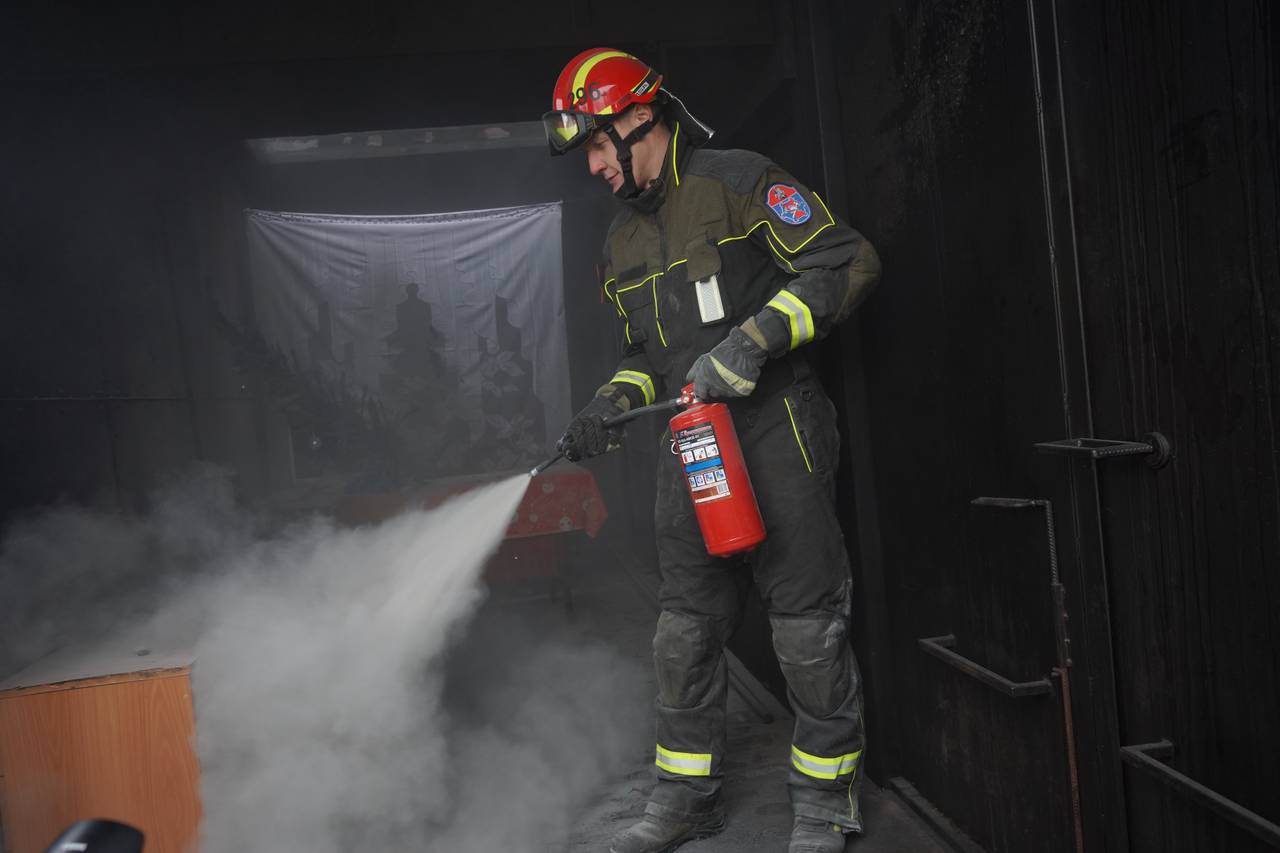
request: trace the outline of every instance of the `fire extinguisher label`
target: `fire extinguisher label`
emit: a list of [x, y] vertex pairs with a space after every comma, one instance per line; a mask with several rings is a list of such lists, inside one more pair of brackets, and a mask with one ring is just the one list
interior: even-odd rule
[[677, 453], [681, 459], [694, 503], [702, 503], [728, 497], [731, 493], [727, 480], [714, 428], [711, 423], [704, 423], [690, 428], [678, 430], [674, 436]]

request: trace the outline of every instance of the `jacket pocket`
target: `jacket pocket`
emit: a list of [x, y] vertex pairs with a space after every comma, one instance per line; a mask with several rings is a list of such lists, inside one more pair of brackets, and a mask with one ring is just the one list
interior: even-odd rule
[[707, 326], [730, 322], [733, 316], [731, 296], [722, 278], [722, 261], [718, 248], [710, 243], [702, 235], [687, 245], [687, 261], [685, 265], [685, 279], [691, 289], [690, 300], [696, 308], [700, 325]]
[[808, 472], [828, 475], [832, 473], [838, 461], [839, 451], [839, 436], [834, 407], [827, 396], [821, 391], [802, 383], [789, 390], [782, 398], [787, 414], [787, 424], [790, 428], [802, 463]]
[[790, 427], [802, 461], [808, 472], [812, 473], [814, 469], [813, 459], [807, 429], [803, 426], [804, 418], [798, 402], [793, 402], [793, 395], [788, 394], [783, 396], [783, 402], [786, 409]]
[[618, 285], [614, 292], [617, 304], [625, 322], [627, 345], [642, 344], [648, 342], [657, 342], [665, 347], [665, 342], [656, 314], [654, 297], [656, 284], [661, 275], [651, 275], [645, 278]]

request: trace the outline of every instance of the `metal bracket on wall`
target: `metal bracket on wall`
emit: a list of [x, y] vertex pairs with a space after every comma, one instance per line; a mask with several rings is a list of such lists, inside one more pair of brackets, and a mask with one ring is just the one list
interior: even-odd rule
[[1089, 458], [1096, 460], [1127, 456], [1145, 455], [1147, 465], [1154, 469], [1163, 468], [1173, 457], [1172, 445], [1161, 432], [1149, 432], [1139, 442], [1091, 438], [1064, 439], [1037, 443], [1034, 446], [1038, 452]]
[[1052, 502], [1046, 499], [980, 497], [971, 501], [972, 506], [1009, 510], [1039, 509], [1044, 511], [1050, 578], [1050, 589], [1053, 606], [1052, 614], [1056, 637], [1058, 665], [1053, 668], [1053, 675], [1059, 679], [1063, 717], [1063, 732], [1068, 761], [1068, 780], [1070, 786], [1075, 847], [1076, 853], [1084, 853], [1084, 839], [1081, 797], [1074, 728], [1074, 721], [1069, 672], [1072, 666], [1071, 643], [1068, 628], [1069, 615], [1066, 608], [1066, 590], [1061, 581]]
[[918, 645], [922, 650], [1009, 697], [1018, 698], [1048, 694], [1053, 692], [1053, 687], [1050, 681], [1044, 678], [1025, 682], [1015, 682], [953, 651], [956, 641], [954, 633], [937, 637], [917, 639]]
[[1125, 746], [1121, 748], [1121, 758], [1123, 762], [1146, 773], [1163, 784], [1204, 806], [1223, 818], [1273, 847], [1280, 849], [1280, 826], [1173, 769], [1162, 761], [1173, 758], [1173, 743], [1166, 738], [1153, 743]]

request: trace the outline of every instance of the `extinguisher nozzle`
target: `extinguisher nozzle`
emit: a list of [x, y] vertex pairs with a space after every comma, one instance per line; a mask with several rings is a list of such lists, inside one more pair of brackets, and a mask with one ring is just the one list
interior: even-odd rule
[[557, 461], [564, 457], [564, 453], [561, 452], [530, 470], [530, 477], [533, 478], [539, 475]]

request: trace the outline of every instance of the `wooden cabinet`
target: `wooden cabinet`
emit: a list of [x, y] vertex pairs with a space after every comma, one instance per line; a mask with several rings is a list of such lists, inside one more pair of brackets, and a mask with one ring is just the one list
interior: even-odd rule
[[[58, 834], [76, 820], [93, 817], [115, 819], [140, 828], [146, 835], [145, 853], [187, 853], [194, 849], [200, 817], [198, 764], [194, 749], [194, 723], [189, 660], [140, 658], [132, 651], [113, 662], [98, 652], [96, 661], [45, 661], [0, 685], [0, 819], [7, 853], [41, 853]], [[135, 669], [120, 673], [121, 663]], [[148, 660], [150, 668], [138, 668]]]

